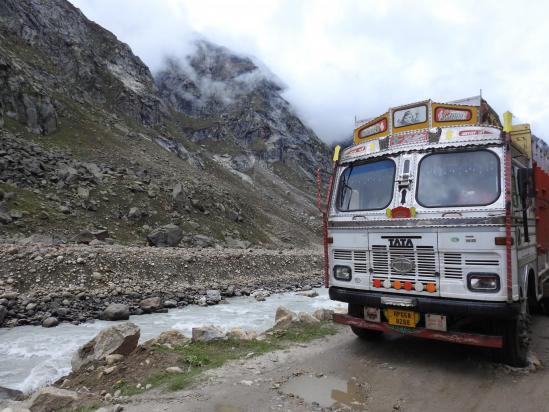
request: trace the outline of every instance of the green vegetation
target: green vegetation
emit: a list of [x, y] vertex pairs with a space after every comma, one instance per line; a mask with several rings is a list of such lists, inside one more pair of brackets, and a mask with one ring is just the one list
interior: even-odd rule
[[294, 343], [305, 343], [326, 336], [335, 334], [337, 330], [333, 323], [323, 322], [317, 325], [300, 325], [284, 331], [276, 331], [269, 335], [263, 340], [239, 340], [233, 339], [205, 342], [192, 342], [185, 345], [172, 348], [164, 346], [158, 346], [154, 349], [161, 353], [177, 353], [179, 357], [178, 366], [184, 371], [176, 374], [163, 372], [154, 375], [140, 388], [122, 381], [117, 382], [114, 389], [120, 389], [123, 395], [134, 395], [144, 391], [144, 386], [150, 384], [154, 387], [160, 387], [168, 391], [175, 391], [183, 389], [196, 381], [204, 371], [223, 366], [226, 362], [247, 357], [256, 356], [269, 352], [285, 348]]

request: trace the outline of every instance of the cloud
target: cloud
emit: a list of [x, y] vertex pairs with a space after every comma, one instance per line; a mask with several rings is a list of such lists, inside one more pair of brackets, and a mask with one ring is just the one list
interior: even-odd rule
[[549, 103], [546, 97], [549, 93], [548, 58], [544, 53], [549, 47], [549, 29], [545, 21], [549, 11], [549, 2], [476, 1], [416, 1], [343, 0], [338, 2], [323, 0], [282, 1], [234, 0], [230, 2], [215, 0], [165, 0], [158, 2], [143, 0], [71, 0], [91, 19], [107, 28], [128, 44], [154, 71], [158, 70], [165, 55], [182, 55], [190, 50], [190, 39], [198, 33], [215, 42], [260, 60], [288, 86], [285, 95], [305, 121], [327, 142], [352, 134], [354, 116], [361, 118], [372, 117], [382, 113], [389, 107], [430, 98], [437, 101], [453, 100], [478, 94], [480, 89], [499, 114], [510, 109], [519, 121], [531, 123], [536, 134], [549, 137]]

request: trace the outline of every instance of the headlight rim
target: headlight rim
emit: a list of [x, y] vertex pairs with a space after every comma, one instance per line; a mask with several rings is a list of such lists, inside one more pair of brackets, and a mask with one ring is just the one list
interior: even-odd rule
[[[333, 268], [333, 276], [335, 280], [340, 281], [349, 282], [351, 281], [353, 276], [351, 267], [346, 265], [334, 265]], [[337, 272], [337, 268], [343, 268], [348, 269], [349, 273], [349, 277], [348, 279], [344, 279], [339, 277], [338, 278], [336, 274]]]
[[[467, 274], [467, 287], [471, 292], [478, 293], [498, 293], [501, 289], [501, 282], [500, 277], [498, 273], [488, 272], [471, 272]], [[472, 287], [472, 283], [471, 281], [475, 278], [480, 278], [495, 279], [496, 283], [496, 289], [476, 289]]]

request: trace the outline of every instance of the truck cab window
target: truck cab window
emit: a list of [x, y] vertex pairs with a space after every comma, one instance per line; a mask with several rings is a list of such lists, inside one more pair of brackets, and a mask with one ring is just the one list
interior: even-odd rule
[[419, 165], [417, 196], [418, 203], [425, 207], [458, 207], [487, 205], [496, 201], [500, 193], [500, 169], [498, 157], [492, 152], [485, 150], [458, 152], [432, 154], [423, 158]]
[[393, 196], [395, 173], [395, 162], [387, 159], [379, 161], [348, 166], [344, 171], [341, 176], [339, 184], [339, 194], [337, 200], [337, 206], [340, 211], [354, 211], [377, 210], [386, 208], [390, 203]]

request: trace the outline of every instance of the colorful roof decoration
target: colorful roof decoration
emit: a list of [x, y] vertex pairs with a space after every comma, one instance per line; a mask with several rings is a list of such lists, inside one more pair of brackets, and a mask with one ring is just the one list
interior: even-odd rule
[[392, 108], [380, 116], [360, 124], [354, 131], [354, 143], [359, 144], [372, 140], [376, 140], [391, 135], [391, 142], [408, 141], [420, 141], [428, 138], [429, 129], [440, 127], [440, 128], [456, 126], [492, 126], [501, 128], [501, 123], [498, 116], [485, 100], [478, 96], [447, 103], [438, 103], [428, 100]]

